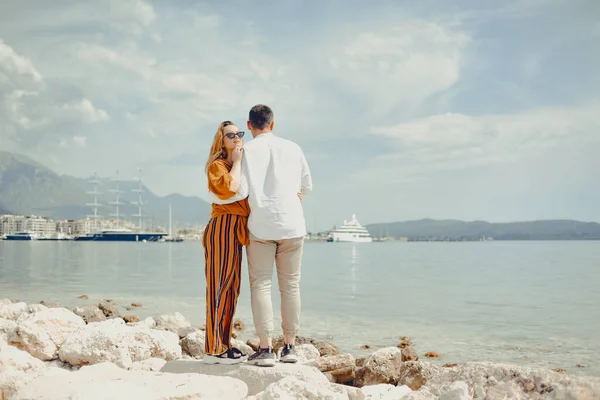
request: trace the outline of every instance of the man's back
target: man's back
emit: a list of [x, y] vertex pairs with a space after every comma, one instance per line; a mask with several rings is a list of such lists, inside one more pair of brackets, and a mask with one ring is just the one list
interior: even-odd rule
[[309, 168], [301, 148], [292, 141], [277, 137], [271, 133], [265, 133], [259, 135], [253, 140], [244, 146], [243, 173], [248, 185], [248, 196], [251, 212], [248, 223], [250, 232], [258, 238], [266, 240], [277, 240], [301, 237], [307, 234], [301, 201], [296, 194], [300, 191], [307, 194], [312, 188], [312, 182]]

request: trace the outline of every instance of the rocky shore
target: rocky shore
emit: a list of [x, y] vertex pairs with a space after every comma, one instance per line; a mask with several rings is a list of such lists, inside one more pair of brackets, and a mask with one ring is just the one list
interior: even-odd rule
[[[600, 399], [600, 378], [574, 377], [563, 371], [555, 371], [500, 364], [477, 362], [439, 366], [420, 360], [407, 337], [398, 346], [378, 349], [366, 357], [358, 359], [353, 355], [341, 353], [334, 344], [303, 337], [298, 338], [297, 349], [300, 360], [299, 364], [282, 364], [272, 368], [262, 368], [243, 364], [235, 366], [207, 365], [202, 363], [205, 336], [202, 327], [194, 327], [179, 313], [140, 319], [133, 315], [121, 315], [120, 308], [108, 299], [96, 304], [67, 309], [51, 303], [35, 304], [0, 300], [0, 400], [73, 399], [350, 399], [457, 400], [480, 399]], [[249, 354], [256, 349], [256, 342], [235, 340], [234, 346]], [[237, 334], [245, 328], [241, 321], [235, 321]], [[126, 311], [133, 311], [142, 304], [131, 304]], [[283, 343], [280, 337], [275, 343], [276, 350]], [[428, 353], [426, 357], [436, 357], [436, 353]]]

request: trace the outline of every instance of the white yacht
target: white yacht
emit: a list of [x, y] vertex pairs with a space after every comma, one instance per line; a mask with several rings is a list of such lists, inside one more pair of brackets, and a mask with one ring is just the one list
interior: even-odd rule
[[331, 231], [328, 240], [330, 242], [372, 242], [372, 238], [369, 233], [367, 229], [362, 226], [358, 221], [355, 215], [353, 213], [351, 221], [344, 221], [344, 224], [339, 228], [335, 229]]

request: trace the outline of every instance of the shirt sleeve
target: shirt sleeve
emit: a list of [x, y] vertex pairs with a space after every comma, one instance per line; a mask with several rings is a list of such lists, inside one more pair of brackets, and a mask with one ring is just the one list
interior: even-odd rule
[[208, 179], [208, 186], [210, 191], [216, 195], [219, 199], [224, 200], [228, 199], [234, 196], [237, 193], [230, 190], [230, 186], [232, 178], [227, 167], [223, 162], [215, 161], [209, 166], [207, 175]]
[[309, 166], [308, 165], [307, 161], [303, 153], [302, 152], [301, 157], [302, 167], [301, 188], [301, 192], [304, 194], [311, 192], [313, 187], [312, 183], [312, 179]]

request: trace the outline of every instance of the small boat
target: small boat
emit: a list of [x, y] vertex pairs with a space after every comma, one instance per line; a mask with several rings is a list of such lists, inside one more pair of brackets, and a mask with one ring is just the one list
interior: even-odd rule
[[16, 240], [23, 241], [38, 240], [38, 236], [35, 233], [31, 232], [18, 232], [11, 234], [7, 234], [4, 236], [4, 240]]

